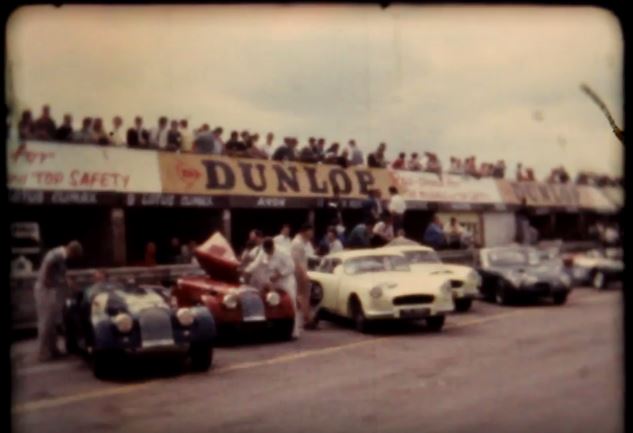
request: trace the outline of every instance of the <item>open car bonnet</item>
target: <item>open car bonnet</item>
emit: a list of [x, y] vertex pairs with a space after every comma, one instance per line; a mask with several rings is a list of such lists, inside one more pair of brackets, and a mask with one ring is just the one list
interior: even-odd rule
[[238, 268], [240, 264], [231, 246], [221, 233], [215, 232], [210, 238], [194, 250], [195, 256], [201, 266], [209, 276], [216, 280], [232, 284], [239, 284], [239, 273]]

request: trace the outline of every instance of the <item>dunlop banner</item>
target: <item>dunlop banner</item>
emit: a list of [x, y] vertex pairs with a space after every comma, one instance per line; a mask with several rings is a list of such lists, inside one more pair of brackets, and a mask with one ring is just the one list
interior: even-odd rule
[[335, 165], [313, 164], [234, 158], [219, 156], [160, 154], [159, 161], [163, 192], [178, 194], [200, 194], [236, 196], [301, 197], [312, 198], [331, 197], [337, 193], [340, 198], [360, 199], [366, 197], [370, 189], [378, 188], [385, 194], [391, 180], [387, 170], [371, 169], [360, 167], [344, 169]]

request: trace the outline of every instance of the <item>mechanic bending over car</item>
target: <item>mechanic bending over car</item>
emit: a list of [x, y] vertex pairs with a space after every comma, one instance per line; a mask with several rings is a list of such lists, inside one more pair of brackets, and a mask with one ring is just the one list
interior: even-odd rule
[[62, 356], [57, 346], [57, 323], [61, 321], [63, 301], [67, 293], [73, 285], [66, 275], [67, 262], [81, 257], [84, 250], [78, 241], [74, 240], [65, 245], [50, 249], [46, 254], [39, 269], [37, 278], [34, 287], [34, 294], [37, 317], [39, 360], [43, 362]]
[[247, 276], [251, 276], [250, 283], [259, 290], [263, 290], [276, 289], [283, 290], [290, 296], [295, 314], [293, 338], [298, 338], [300, 334], [300, 324], [299, 315], [297, 309], [297, 283], [295, 275], [295, 263], [288, 253], [275, 247], [275, 243], [273, 239], [269, 237], [264, 239], [261, 250], [252, 262], [243, 270]]

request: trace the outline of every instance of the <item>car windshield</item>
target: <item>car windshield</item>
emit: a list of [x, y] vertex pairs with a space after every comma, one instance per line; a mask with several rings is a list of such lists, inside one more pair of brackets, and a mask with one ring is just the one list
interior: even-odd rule
[[402, 252], [410, 264], [427, 263], [441, 263], [441, 260], [435, 251], [431, 250], [414, 250]]
[[399, 271], [409, 271], [410, 269], [406, 260], [403, 256], [389, 255], [374, 255], [370, 256], [367, 256], [352, 258], [344, 262], [344, 270], [346, 274], [353, 275], [374, 272]]
[[488, 252], [488, 258], [491, 265], [502, 266], [525, 265], [535, 265], [541, 263], [540, 253], [537, 251], [532, 251], [516, 249], [509, 249], [507, 250], [497, 250]]

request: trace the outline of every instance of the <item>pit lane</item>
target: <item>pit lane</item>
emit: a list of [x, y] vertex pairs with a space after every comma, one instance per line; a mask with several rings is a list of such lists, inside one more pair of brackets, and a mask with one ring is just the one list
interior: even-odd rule
[[360, 335], [341, 323], [322, 322], [319, 331], [304, 333], [299, 341], [286, 343], [264, 343], [252, 341], [216, 349], [213, 369], [207, 374], [180, 373], [169, 369], [107, 382], [95, 380], [85, 364], [73, 358], [39, 366], [35, 361], [34, 340], [17, 343], [14, 348], [14, 424], [16, 432], [85, 430], [114, 431], [223, 431], [357, 431], [359, 425], [367, 431], [418, 431], [422, 425], [425, 431], [480, 431], [524, 431], [552, 431], [556, 426], [573, 431], [622, 431], [621, 412], [621, 296], [618, 290], [600, 292], [587, 288], [574, 289], [566, 305], [558, 308], [545, 302], [533, 305], [502, 307], [477, 301], [469, 313], [451, 315], [442, 334], [427, 333], [422, 326], [386, 326], [373, 336]]

